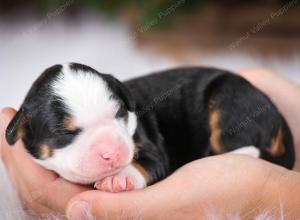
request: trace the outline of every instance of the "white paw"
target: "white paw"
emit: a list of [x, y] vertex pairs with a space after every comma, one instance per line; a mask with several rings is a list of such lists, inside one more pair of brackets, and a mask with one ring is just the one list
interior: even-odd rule
[[115, 192], [131, 191], [131, 190], [144, 188], [146, 185], [146, 181], [142, 174], [132, 165], [129, 165], [122, 170], [117, 174], [113, 176], [107, 177], [101, 180], [96, 182], [94, 186], [97, 189], [108, 192], [112, 192], [117, 193]]
[[260, 155], [260, 151], [257, 147], [253, 146], [246, 146], [241, 148], [240, 148], [230, 152], [228, 153], [239, 154], [240, 154], [252, 156], [256, 158], [258, 158]]

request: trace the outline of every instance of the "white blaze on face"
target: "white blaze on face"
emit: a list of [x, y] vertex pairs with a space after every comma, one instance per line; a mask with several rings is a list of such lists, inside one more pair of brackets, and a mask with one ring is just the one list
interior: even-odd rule
[[105, 81], [100, 77], [94, 73], [86, 72], [79, 70], [76, 72], [72, 71], [68, 65], [63, 65], [62, 73], [59, 77], [53, 84], [53, 91], [58, 97], [62, 98], [66, 106], [70, 110], [71, 115], [75, 116], [76, 123], [77, 123], [81, 126], [88, 126], [93, 123], [102, 118], [112, 118], [116, 112], [118, 108], [118, 104], [115, 100], [111, 99], [112, 94], [107, 85]]
[[134, 153], [134, 145], [132, 137], [136, 128], [136, 117], [134, 113], [129, 113], [128, 122], [122, 119], [115, 118], [115, 115], [119, 108], [119, 102], [113, 98], [113, 93], [107, 84], [100, 76], [95, 73], [78, 70], [74, 71], [67, 65], [63, 65], [63, 68], [58, 78], [53, 82], [52, 87], [53, 93], [61, 99], [67, 109], [66, 110], [72, 117], [73, 123], [82, 131], [71, 144], [61, 149], [54, 150], [53, 156], [45, 160], [37, 160], [38, 163], [49, 169], [53, 170], [65, 178], [71, 181], [81, 183], [91, 183], [107, 176], [112, 175], [118, 172], [132, 161]]

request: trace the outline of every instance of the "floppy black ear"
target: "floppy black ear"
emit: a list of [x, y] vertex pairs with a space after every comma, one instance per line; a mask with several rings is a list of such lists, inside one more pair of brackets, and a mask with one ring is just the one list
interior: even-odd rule
[[22, 107], [16, 114], [8, 126], [6, 130], [6, 140], [9, 145], [14, 145], [17, 140], [23, 137], [25, 125], [27, 122], [26, 116], [24, 111]]
[[126, 106], [129, 111], [135, 111], [136, 103], [133, 96], [132, 95], [128, 88], [121, 82], [117, 79], [112, 76], [113, 75], [105, 74], [106, 77], [105, 77], [108, 83], [108, 84], [111, 88], [124, 102]]
[[136, 104], [134, 99], [131, 93], [127, 87], [125, 85], [120, 82], [117, 94], [121, 97], [128, 109], [128, 110], [132, 112], [135, 111]]

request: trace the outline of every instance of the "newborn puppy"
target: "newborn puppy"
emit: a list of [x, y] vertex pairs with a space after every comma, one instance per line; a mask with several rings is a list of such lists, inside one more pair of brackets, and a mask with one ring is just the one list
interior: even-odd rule
[[184, 164], [203, 157], [230, 152], [249, 154], [289, 168], [293, 168], [294, 160], [293, 140], [287, 124], [276, 108], [267, 97], [242, 78], [224, 71], [211, 68], [184, 68], [174, 69], [138, 78], [122, 83], [110, 75], [100, 73], [85, 65], [72, 63], [63, 65], [56, 65], [47, 69], [34, 83], [19, 110], [7, 128], [6, 137], [8, 143], [12, 145], [19, 139], [23, 140], [27, 150], [33, 157], [36, 162], [48, 169], [54, 171], [67, 180], [82, 184], [94, 184], [97, 189], [112, 192], [126, 191], [145, 187], [162, 179]]

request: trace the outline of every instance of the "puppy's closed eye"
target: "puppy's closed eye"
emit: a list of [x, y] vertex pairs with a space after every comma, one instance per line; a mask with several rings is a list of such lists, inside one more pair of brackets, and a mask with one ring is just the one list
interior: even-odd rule
[[125, 118], [123, 117], [127, 118], [128, 116], [128, 111], [124, 108], [121, 107], [121, 109], [120, 107], [116, 114], [116, 117], [119, 118]]
[[75, 130], [67, 130], [65, 134], [66, 135], [71, 136], [75, 136], [82, 132], [82, 129], [78, 128]]

